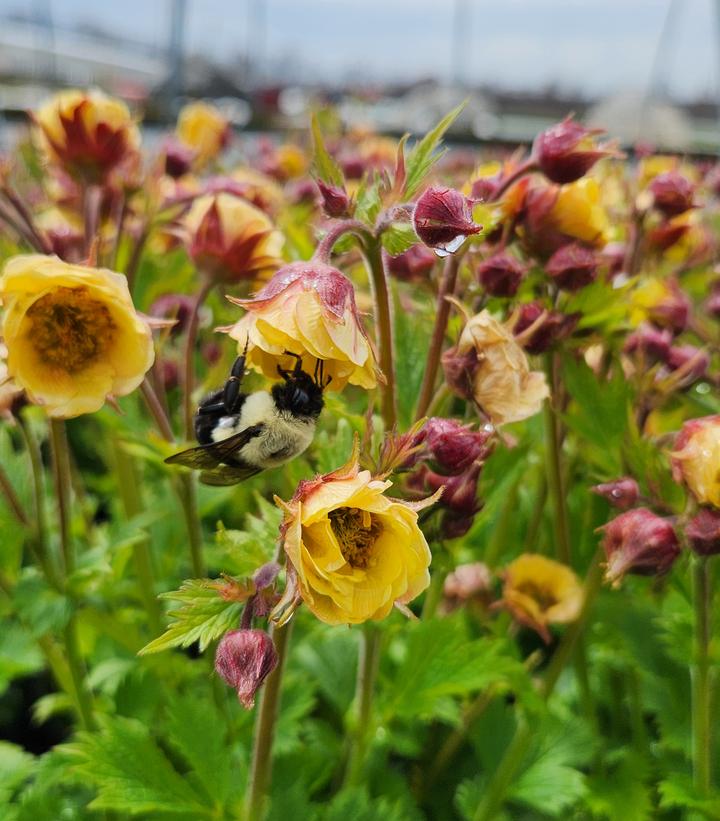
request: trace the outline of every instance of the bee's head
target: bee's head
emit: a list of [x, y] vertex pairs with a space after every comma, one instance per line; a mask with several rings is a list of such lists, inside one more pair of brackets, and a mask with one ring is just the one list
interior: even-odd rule
[[278, 410], [288, 411], [294, 416], [314, 419], [318, 417], [324, 405], [322, 394], [324, 389], [330, 380], [324, 378], [321, 360], [316, 365], [315, 372], [313, 376], [302, 370], [302, 358], [292, 353], [297, 358], [296, 364], [292, 371], [287, 371], [278, 366], [278, 372], [283, 377], [283, 382], [275, 384], [272, 389], [272, 395]]

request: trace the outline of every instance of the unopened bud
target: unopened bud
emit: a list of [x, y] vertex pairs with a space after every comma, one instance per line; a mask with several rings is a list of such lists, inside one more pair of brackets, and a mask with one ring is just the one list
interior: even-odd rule
[[385, 256], [387, 270], [394, 276], [401, 280], [408, 281], [426, 280], [432, 271], [438, 257], [423, 244], [418, 243], [412, 246], [406, 251], [394, 257], [389, 255]]
[[165, 173], [174, 179], [181, 177], [189, 172], [197, 155], [196, 151], [183, 143], [177, 138], [170, 136], [165, 141], [163, 145], [163, 151], [165, 159]]
[[569, 315], [564, 314], [558, 311], [546, 309], [538, 303], [523, 303], [519, 308], [513, 331], [518, 341], [529, 354], [543, 354], [559, 341], [568, 337], [574, 329], [580, 317], [577, 313]]
[[492, 429], [474, 431], [456, 420], [433, 417], [426, 422], [421, 432], [428, 457], [434, 462], [440, 472], [447, 475], [455, 476], [467, 470], [474, 462], [485, 460], [489, 451], [488, 442], [493, 434]]
[[716, 288], [705, 302], [705, 309], [710, 315], [716, 319], [720, 319], [720, 289]]
[[673, 526], [670, 521], [659, 516], [646, 508], [636, 508], [621, 514], [604, 526], [603, 548], [607, 559], [606, 580], [614, 584], [618, 584], [627, 573], [641, 575], [661, 575], [669, 571], [681, 551]]
[[670, 171], [657, 175], [650, 183], [649, 190], [653, 197], [653, 205], [667, 217], [676, 216], [694, 207], [693, 201], [694, 185], [685, 177], [676, 171]]
[[471, 399], [473, 395], [473, 380], [475, 372], [479, 366], [478, 356], [476, 352], [472, 350], [461, 352], [458, 346], [454, 346], [443, 352], [441, 361], [446, 381], [452, 392], [465, 399]]
[[672, 346], [667, 357], [667, 363], [671, 370], [677, 374], [682, 374], [682, 385], [688, 385], [705, 377], [710, 363], [709, 355], [704, 350], [692, 345]]
[[706, 556], [720, 554], [720, 511], [706, 508], [702, 508], [688, 523], [685, 529], [685, 535], [692, 549], [696, 554]]
[[501, 297], [510, 297], [515, 295], [527, 268], [510, 254], [505, 252], [499, 252], [481, 263], [477, 270], [478, 281], [489, 295]]
[[427, 471], [425, 475], [425, 482], [427, 487], [434, 491], [444, 486], [444, 490], [438, 505], [461, 515], [472, 516], [480, 509], [477, 497], [479, 476], [482, 468], [481, 464], [474, 463], [463, 473], [453, 476], [445, 476], [437, 474], [432, 471]]
[[598, 259], [593, 251], [577, 243], [570, 243], [558, 249], [551, 257], [547, 263], [545, 269], [547, 273], [557, 284], [562, 289], [574, 291], [584, 287], [593, 282], [597, 275]]
[[625, 354], [639, 354], [650, 361], [667, 362], [669, 355], [673, 337], [670, 331], [666, 329], [660, 329], [650, 324], [645, 323], [637, 328], [638, 329], [627, 337], [624, 347]]
[[627, 510], [635, 505], [639, 497], [639, 488], [637, 482], [630, 477], [625, 477], [606, 483], [599, 484], [591, 488], [592, 491], [606, 499], [612, 506], [623, 510]]
[[326, 183], [323, 180], [317, 179], [317, 186], [320, 192], [323, 210], [328, 217], [335, 218], [341, 218], [347, 216], [349, 211], [350, 200], [344, 188]]
[[468, 236], [479, 233], [483, 228], [473, 221], [470, 200], [457, 190], [448, 188], [431, 187], [426, 190], [417, 201], [413, 214], [413, 226], [419, 238], [428, 246], [444, 254], [448, 254], [456, 252]]
[[248, 710], [254, 706], [256, 692], [278, 663], [278, 655], [270, 636], [264, 631], [256, 629], [242, 629], [230, 631], [224, 635], [218, 645], [215, 660], [215, 670], [226, 683], [237, 691], [239, 701]]
[[541, 133], [536, 137], [533, 147], [533, 155], [543, 173], [550, 181], [562, 184], [574, 182], [584, 176], [599, 159], [608, 156], [621, 156], [611, 144], [598, 145], [595, 138], [602, 133], [602, 129], [587, 129], [570, 118], [564, 120]]

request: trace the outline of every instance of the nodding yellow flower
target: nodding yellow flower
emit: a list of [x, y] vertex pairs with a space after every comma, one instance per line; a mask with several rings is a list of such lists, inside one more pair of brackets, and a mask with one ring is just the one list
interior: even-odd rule
[[301, 176], [307, 171], [308, 165], [308, 159], [301, 147], [288, 143], [278, 147], [275, 154], [275, 163], [279, 176], [283, 179], [287, 180], [294, 179]]
[[558, 187], [556, 198], [549, 215], [549, 219], [561, 233], [597, 247], [605, 245], [609, 239], [610, 225], [608, 216], [602, 202], [601, 191], [598, 181], [591, 177], [583, 177], [575, 182]]
[[699, 503], [712, 505], [720, 509], [720, 415], [713, 415], [688, 421], [683, 426], [677, 438], [672, 456], [673, 474], [676, 481], [683, 480]]
[[417, 521], [417, 511], [434, 501], [436, 496], [416, 504], [387, 497], [384, 493], [393, 483], [373, 478], [368, 470], [359, 470], [357, 445], [349, 463], [333, 473], [302, 482], [289, 504], [275, 498], [285, 514], [281, 530], [283, 544], [299, 594], [316, 617], [329, 624], [353, 624], [385, 618], [396, 604], [407, 604], [427, 588], [429, 581], [430, 550]]
[[322, 360], [324, 377], [331, 379], [327, 390], [342, 390], [348, 383], [369, 389], [377, 385], [377, 374], [374, 356], [360, 320], [352, 284], [340, 271], [326, 264], [312, 261], [291, 263], [278, 270], [253, 299], [230, 299], [248, 312], [233, 326], [223, 329], [238, 342], [238, 349], [241, 353], [248, 342], [247, 363], [273, 380], [277, 378], [278, 365], [291, 370], [295, 361], [288, 353], [301, 355], [305, 372], [313, 373], [318, 360]]
[[506, 607], [517, 621], [537, 632], [546, 643], [550, 641], [549, 625], [570, 623], [578, 618], [583, 604], [583, 589], [575, 573], [565, 565], [538, 554], [522, 554], [505, 568], [502, 605]]
[[193, 164], [196, 169], [200, 169], [216, 158], [227, 144], [230, 134], [229, 122], [216, 107], [201, 101], [186, 104], [179, 113], [176, 129], [176, 133], [181, 142], [196, 152], [196, 156]]
[[136, 313], [124, 276], [111, 271], [66, 263], [54, 256], [20, 255], [7, 260], [0, 278], [0, 299], [3, 303], [2, 335], [8, 350], [7, 373], [19, 387], [24, 388], [32, 402], [43, 405], [51, 417], [68, 418], [95, 411], [102, 407], [108, 395], [119, 396], [128, 394], [140, 384], [155, 359], [150, 328]]
[[59, 164], [73, 176], [87, 182], [100, 183], [123, 162], [137, 153], [140, 143], [140, 133], [124, 102], [97, 91], [66, 90], [58, 93], [40, 107], [32, 117], [38, 129], [38, 142], [40, 148], [50, 161]]
[[207, 194], [197, 198], [183, 220], [188, 237], [190, 254], [203, 273], [220, 280], [229, 281], [244, 279], [253, 279], [268, 273], [282, 263], [283, 236], [266, 214], [242, 198], [228, 193]]

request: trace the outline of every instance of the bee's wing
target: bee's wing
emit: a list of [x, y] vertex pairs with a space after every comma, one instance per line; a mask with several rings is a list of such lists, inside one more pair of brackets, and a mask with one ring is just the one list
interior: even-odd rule
[[[198, 446], [172, 455], [164, 461], [169, 464], [178, 464], [195, 469], [204, 470], [212, 470], [228, 460], [233, 454], [239, 450], [253, 438], [261, 433], [264, 427], [262, 423], [247, 428], [225, 439], [211, 444]], [[238, 467], [237, 470], [246, 470]]]
[[260, 472], [261, 468], [251, 467], [241, 467], [221, 465], [209, 470], [203, 470], [200, 475], [200, 482], [207, 485], [218, 486], [222, 486], [233, 485], [241, 482]]

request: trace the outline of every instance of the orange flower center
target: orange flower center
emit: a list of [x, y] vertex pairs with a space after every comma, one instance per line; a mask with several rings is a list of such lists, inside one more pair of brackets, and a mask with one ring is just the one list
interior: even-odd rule
[[372, 549], [382, 529], [379, 521], [368, 511], [355, 508], [341, 507], [329, 512], [329, 517], [332, 530], [338, 541], [342, 555], [352, 567], [361, 568], [367, 568]]
[[27, 333], [38, 356], [45, 364], [62, 369], [69, 373], [78, 372], [96, 360], [108, 347], [113, 337], [116, 326], [106, 305], [90, 296], [87, 289], [83, 287], [73, 288], [61, 287], [37, 300], [27, 311], [30, 327]]

